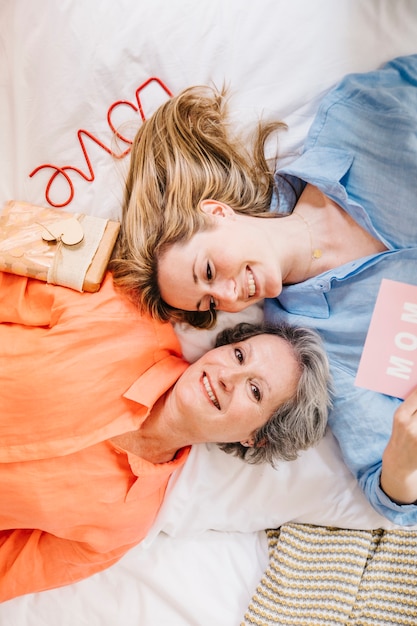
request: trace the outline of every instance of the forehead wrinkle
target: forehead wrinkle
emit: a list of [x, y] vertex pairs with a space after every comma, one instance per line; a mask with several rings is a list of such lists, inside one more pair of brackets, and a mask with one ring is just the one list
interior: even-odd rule
[[[254, 347], [251, 342], [248, 342], [248, 346], [249, 350], [248, 349], [249, 354], [248, 356], [253, 359], [254, 357], [253, 352], [255, 351], [256, 353], [256, 347], [254, 350]], [[262, 375], [261, 379], [267, 388], [269, 393], [272, 394], [272, 390], [270, 385], [266, 377]], [[259, 337], [263, 335], [255, 335]]]

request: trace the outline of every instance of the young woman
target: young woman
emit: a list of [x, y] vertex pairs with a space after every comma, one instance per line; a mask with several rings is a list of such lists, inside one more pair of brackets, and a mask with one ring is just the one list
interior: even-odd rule
[[417, 171], [417, 55], [395, 59], [378, 71], [350, 75], [325, 97], [306, 141], [304, 153], [290, 165], [273, 173], [263, 157], [263, 146], [272, 126], [260, 126], [251, 156], [246, 153], [236, 139], [230, 139], [222, 95], [192, 88], [166, 105], [139, 130], [127, 185], [124, 228], [119, 257], [114, 264], [115, 280], [132, 294], [140, 288], [139, 303], [159, 319], [182, 319], [202, 328], [214, 324], [216, 310], [238, 311], [266, 297], [265, 314], [268, 320], [282, 319], [319, 329], [330, 357], [337, 398], [329, 420], [347, 461], [374, 507], [393, 521], [404, 524], [417, 524], [417, 436], [412, 399], [397, 410], [400, 400], [354, 387], [354, 380], [374, 305], [382, 277], [417, 284], [417, 220], [415, 184]]
[[322, 345], [315, 332], [282, 325], [260, 327], [243, 324], [222, 334], [216, 347], [190, 366], [182, 359], [179, 344], [171, 324], [158, 322], [143, 314], [116, 290], [109, 274], [97, 294], [83, 293], [10, 274], [0, 273], [0, 556], [0, 601], [25, 593], [52, 588], [84, 578], [113, 564], [131, 547], [143, 539], [156, 516], [170, 475], [186, 461], [190, 445], [200, 442], [218, 442], [224, 450], [253, 463], [296, 458], [297, 452], [317, 443], [325, 431], [328, 404], [328, 364]]

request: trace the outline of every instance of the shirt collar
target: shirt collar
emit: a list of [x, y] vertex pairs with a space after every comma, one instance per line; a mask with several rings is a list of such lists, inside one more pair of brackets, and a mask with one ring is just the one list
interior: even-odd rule
[[123, 395], [127, 399], [137, 402], [150, 409], [156, 402], [168, 389], [172, 387], [188, 366], [187, 362], [175, 355], [170, 355], [155, 363], [136, 380]]
[[355, 157], [352, 153], [336, 148], [312, 148], [307, 150], [292, 163], [277, 171], [275, 176], [277, 191], [271, 202], [271, 210], [284, 214], [292, 212], [301, 192], [300, 181], [311, 183], [318, 188], [329, 197], [343, 206], [347, 204], [347, 196], [345, 188], [340, 182], [349, 170]]
[[328, 184], [339, 182], [351, 167], [354, 157], [353, 153], [337, 148], [317, 148], [313, 147], [308, 149], [298, 158], [292, 163], [284, 169], [284, 172], [299, 177], [308, 182], [313, 181], [319, 181]]

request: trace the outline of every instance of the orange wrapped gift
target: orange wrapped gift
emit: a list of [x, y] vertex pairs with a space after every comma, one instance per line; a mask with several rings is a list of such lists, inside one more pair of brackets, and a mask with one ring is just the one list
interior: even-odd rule
[[0, 214], [0, 270], [7, 272], [30, 277], [82, 291], [94, 292], [99, 289], [116, 241], [120, 227], [119, 222], [78, 213], [73, 213], [37, 206], [26, 202], [10, 201], [4, 204]]

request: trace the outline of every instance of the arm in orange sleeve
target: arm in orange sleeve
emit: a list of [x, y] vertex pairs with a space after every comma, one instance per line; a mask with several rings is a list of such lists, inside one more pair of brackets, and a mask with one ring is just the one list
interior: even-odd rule
[[9, 322], [26, 325], [37, 326], [48, 326], [51, 318], [51, 311], [53, 306], [56, 293], [55, 289], [61, 289], [45, 283], [41, 281], [4, 272], [0, 272], [0, 323]]
[[25, 594], [47, 590], [76, 582], [105, 569], [118, 561], [132, 546], [122, 546], [107, 553], [98, 553], [86, 544], [57, 537], [39, 530], [18, 529], [0, 532], [0, 603]]

